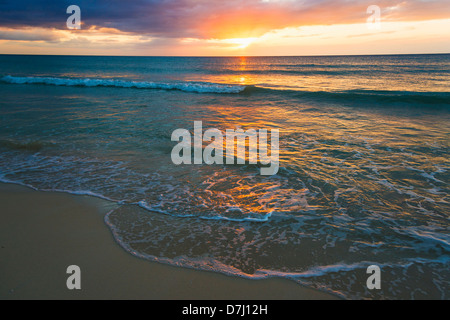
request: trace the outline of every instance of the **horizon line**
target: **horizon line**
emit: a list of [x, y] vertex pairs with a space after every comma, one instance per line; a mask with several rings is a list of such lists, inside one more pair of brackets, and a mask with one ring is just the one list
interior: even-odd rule
[[248, 58], [269, 57], [331, 57], [354, 56], [395, 56], [418, 55], [450, 55], [450, 52], [445, 53], [443, 52], [441, 53], [389, 53], [367, 54], [333, 54], [319, 55], [321, 54], [313, 55], [223, 55], [211, 56], [207, 55], [203, 56], [193, 55], [130, 55], [113, 55], [81, 54], [77, 55], [71, 54], [36, 54], [30, 53], [26, 54], [20, 53], [0, 53], [0, 56], [6, 56], [4, 55], [12, 56], [16, 55], [17, 56], [67, 56], [90, 57], [147, 57], [170, 58], [240, 58], [244, 57]]

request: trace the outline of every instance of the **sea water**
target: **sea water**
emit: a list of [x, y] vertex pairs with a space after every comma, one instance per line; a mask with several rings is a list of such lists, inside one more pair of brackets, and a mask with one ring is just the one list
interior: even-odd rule
[[[449, 180], [450, 90], [450, 55], [350, 56], [316, 57], [116, 57], [0, 55], [0, 181], [19, 183], [38, 189], [91, 195], [117, 202], [121, 207], [105, 216], [105, 221], [119, 244], [132, 254], [153, 261], [250, 278], [282, 277], [347, 298], [450, 298]], [[262, 176], [257, 165], [176, 165], [171, 162], [172, 132], [180, 127], [193, 131], [193, 121], [202, 121], [204, 129], [279, 129], [279, 169], [276, 175]], [[367, 290], [367, 267], [374, 264], [381, 267], [381, 290]]]

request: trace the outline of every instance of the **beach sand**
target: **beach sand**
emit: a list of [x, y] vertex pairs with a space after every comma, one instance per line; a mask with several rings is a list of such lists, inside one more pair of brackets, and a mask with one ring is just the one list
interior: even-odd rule
[[[77, 196], [64, 193], [34, 191], [28, 188], [11, 184], [0, 184], [0, 299], [338, 299], [333, 296], [319, 291], [303, 287], [289, 280], [278, 278], [255, 280], [226, 276], [218, 273], [186, 269], [143, 260], [128, 253], [116, 243], [103, 219], [105, 214], [117, 205], [111, 202], [88, 196]], [[78, 265], [81, 269], [81, 290], [68, 290], [66, 286], [67, 277], [66, 270], [69, 265]]]

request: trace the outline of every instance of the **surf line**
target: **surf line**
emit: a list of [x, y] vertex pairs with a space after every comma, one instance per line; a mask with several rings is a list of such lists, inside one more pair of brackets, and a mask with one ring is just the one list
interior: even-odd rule
[[[219, 129], [213, 128], [203, 131], [202, 121], [194, 121], [194, 131], [193, 138], [188, 129], [178, 129], [174, 130], [171, 136], [171, 141], [180, 142], [173, 147], [171, 154], [172, 161], [175, 165], [186, 164], [192, 164], [192, 144], [194, 153], [193, 160], [193, 164], [218, 164], [220, 165], [224, 163], [224, 148], [226, 152], [225, 163], [230, 165], [235, 164], [235, 158], [237, 164], [247, 164], [246, 155], [248, 150], [248, 164], [255, 164], [270, 165], [260, 168], [260, 174], [265, 176], [274, 175], [278, 172], [279, 166], [279, 129], [270, 129], [270, 155], [268, 145], [268, 129], [249, 129], [245, 131], [242, 129], [226, 129], [225, 136], [225, 140], [223, 133]], [[211, 142], [206, 146], [203, 150], [203, 142]]]

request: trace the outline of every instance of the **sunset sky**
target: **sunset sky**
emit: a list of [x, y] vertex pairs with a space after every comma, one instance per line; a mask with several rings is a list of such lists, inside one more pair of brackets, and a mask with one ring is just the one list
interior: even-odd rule
[[[22, 1], [0, 0], [0, 54], [50, 54], [194, 56], [286, 55], [392, 54], [399, 53], [450, 53], [450, 0], [351, 0], [341, 1], [319, 0], [244, 0], [213, 1], [209, 0], [138, 0], [134, 1], [112, 0], [91, 1], [87, 0], [28, 0]], [[78, 5], [81, 10], [82, 30], [69, 30], [65, 23], [69, 16], [66, 12], [68, 5]], [[366, 10], [372, 4], [381, 8], [381, 21], [379, 29], [370, 28], [366, 22], [369, 15]]]

